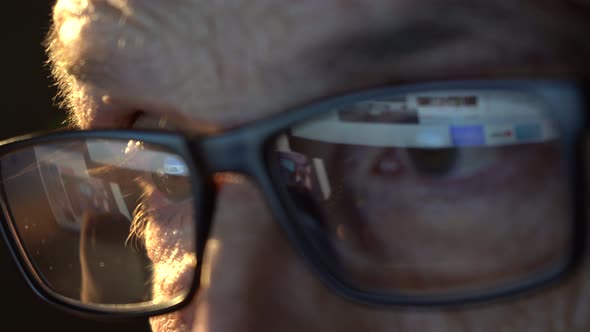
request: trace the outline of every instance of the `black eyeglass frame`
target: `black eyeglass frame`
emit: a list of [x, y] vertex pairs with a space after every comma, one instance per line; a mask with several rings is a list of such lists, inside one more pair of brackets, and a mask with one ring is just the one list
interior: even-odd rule
[[[273, 214], [291, 243], [324, 283], [343, 297], [356, 302], [372, 306], [395, 307], [455, 306], [486, 302], [507, 298], [549, 285], [570, 275], [579, 266], [585, 251], [586, 231], [584, 152], [584, 133], [588, 126], [586, 119], [579, 123], [569, 124], [569, 128], [563, 131], [561, 136], [564, 146], [562, 151], [573, 193], [572, 208], [573, 212], [571, 254], [561, 267], [515, 284], [485, 292], [477, 292], [452, 295], [419, 295], [385, 294], [361, 290], [344, 280], [331, 269], [318, 250], [308, 240], [309, 235], [301, 224], [301, 220], [308, 217], [295, 206], [281, 182], [277, 167], [271, 167], [270, 154], [279, 135], [295, 125], [319, 115], [364, 100], [371, 100], [419, 91], [430, 91], [454, 89], [496, 89], [538, 93], [545, 87], [559, 87], [570, 88], [585, 98], [586, 84], [574, 81], [530, 80], [500, 80], [496, 81], [456, 81], [418, 84], [399, 87], [375, 89], [324, 100], [269, 117], [218, 135], [209, 136], [197, 135], [189, 137], [179, 133], [164, 131], [114, 130], [67, 131], [19, 137], [0, 143], [0, 157], [21, 149], [38, 145], [76, 139], [102, 139], [133, 140], [164, 147], [170, 152], [176, 154], [186, 162], [192, 175], [193, 197], [200, 197], [195, 202], [197, 238], [196, 242], [197, 264], [193, 282], [186, 296], [158, 305], [103, 306], [82, 304], [57, 294], [44, 284], [27, 256], [23, 245], [17, 237], [13, 218], [9, 209], [4, 188], [0, 188], [0, 202], [4, 215], [1, 221], [0, 231], [28, 285], [44, 300], [78, 314], [110, 318], [147, 316], [156, 315], [176, 310], [187, 304], [199, 288], [202, 259], [212, 223], [216, 197], [216, 187], [213, 181], [214, 174], [218, 172], [237, 172], [249, 176], [258, 184]], [[555, 117], [558, 123], [568, 122], [555, 113], [548, 115]], [[585, 111], [587, 101], [583, 100]]]

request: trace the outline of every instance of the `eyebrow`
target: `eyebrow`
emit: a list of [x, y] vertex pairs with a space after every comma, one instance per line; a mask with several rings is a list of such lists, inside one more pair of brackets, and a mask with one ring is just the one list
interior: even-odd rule
[[404, 59], [421, 52], [430, 50], [454, 41], [459, 41], [469, 35], [455, 24], [446, 24], [421, 20], [408, 22], [402, 25], [397, 24], [387, 27], [379, 27], [358, 32], [332, 43], [320, 51], [315, 65], [331, 72], [347, 72], [350, 67], [357, 67], [366, 64], [379, 64], [390, 59]]
[[[473, 53], [494, 51], [498, 53], [494, 70], [518, 70], [518, 66], [546, 64], [534, 61], [559, 62], [561, 66], [582, 69], [586, 75], [590, 71], [587, 59], [590, 55], [590, 45], [585, 32], [590, 31], [590, 25], [587, 19], [588, 11], [578, 11], [573, 7], [549, 8], [536, 3], [521, 5], [507, 1], [454, 0], [456, 1], [433, 2], [430, 7], [423, 7], [416, 9], [403, 17], [377, 27], [369, 25], [314, 50], [310, 57], [316, 59], [312, 64], [313, 69], [329, 77], [347, 77], [361, 70], [379, 67], [397, 72], [403, 72], [403, 68], [392, 63], [392, 61], [402, 64], [412, 63], [414, 57], [427, 54], [438, 49], [442, 49], [454, 43], [469, 42], [490, 48], [482, 50], [474, 49]], [[522, 59], [514, 59], [502, 58], [506, 54]]]

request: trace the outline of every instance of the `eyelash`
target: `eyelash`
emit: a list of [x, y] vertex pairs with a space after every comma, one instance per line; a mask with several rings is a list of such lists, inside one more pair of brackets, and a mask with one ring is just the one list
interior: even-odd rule
[[145, 116], [148, 116], [148, 113], [139, 110], [134, 112], [125, 119], [125, 123], [123, 127], [127, 129], [128, 128], [130, 129], [135, 127], [138, 120]]

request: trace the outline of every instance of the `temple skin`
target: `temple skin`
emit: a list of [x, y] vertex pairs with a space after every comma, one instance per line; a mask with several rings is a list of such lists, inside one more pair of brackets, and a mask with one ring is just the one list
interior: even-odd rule
[[[168, 127], [188, 133], [222, 131], [319, 98], [382, 85], [459, 78], [558, 77], [580, 76], [588, 72], [590, 12], [584, 2], [515, 1], [393, 0], [304, 0], [300, 1], [242, 0], [214, 1], [180, 0], [168, 1], [142, 0], [58, 0], [53, 12], [54, 25], [48, 40], [49, 59], [65, 105], [70, 111], [72, 125], [81, 128], [152, 128], [164, 116]], [[575, 277], [555, 287], [511, 301], [471, 307], [446, 309], [376, 309], [346, 301], [325, 287], [298, 256], [280, 231], [256, 186], [245, 178], [229, 177], [220, 190], [213, 231], [206, 254], [202, 289], [183, 310], [149, 319], [154, 331], [586, 331], [590, 330], [590, 267], [587, 262]], [[176, 220], [164, 227], [155, 222], [145, 230], [145, 241], [157, 275], [173, 275], [156, 281], [155, 295], [167, 293], [190, 281], [184, 277], [192, 262], [183, 259], [181, 243], [164, 238], [165, 227], [181, 227], [186, 220]]]

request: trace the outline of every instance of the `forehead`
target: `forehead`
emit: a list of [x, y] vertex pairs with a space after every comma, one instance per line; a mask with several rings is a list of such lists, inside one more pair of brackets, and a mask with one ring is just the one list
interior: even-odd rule
[[57, 3], [54, 13], [54, 31], [49, 47], [53, 65], [80, 126], [89, 126], [103, 115], [131, 109], [180, 115], [192, 120], [227, 125], [244, 122], [320, 97], [391, 82], [472, 76], [480, 78], [488, 76], [577, 72], [585, 63], [587, 19], [565, 6], [526, 1], [486, 1], [326, 0], [278, 1], [265, 0], [201, 1], [64, 0]]

